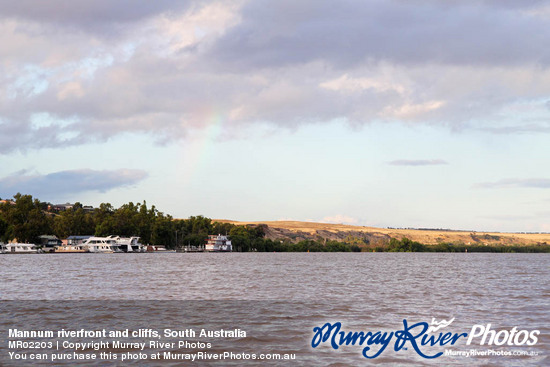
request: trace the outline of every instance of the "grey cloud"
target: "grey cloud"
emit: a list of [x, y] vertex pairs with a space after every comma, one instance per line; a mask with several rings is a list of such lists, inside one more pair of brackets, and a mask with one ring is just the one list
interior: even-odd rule
[[492, 133], [497, 134], [510, 134], [533, 133], [550, 133], [550, 126], [542, 124], [527, 124], [525, 125], [515, 125], [495, 127], [485, 127], [481, 128], [481, 130]]
[[[482, 3], [497, 7], [511, 8], [515, 10], [526, 9], [539, 6], [544, 4], [544, 0], [526, 0], [522, 1], [512, 0], [481, 0], [483, 1], [477, 0], [457, 0], [463, 3], [471, 3], [475, 4], [478, 3]], [[432, 1], [438, 1], [434, 0]]]
[[531, 178], [525, 179], [513, 178], [510, 178], [492, 182], [479, 183], [473, 186], [476, 188], [488, 189], [495, 188], [533, 188], [550, 189], [550, 179], [540, 178]]
[[[341, 119], [356, 126], [374, 121], [441, 124], [454, 128], [471, 122], [472, 128], [505, 133], [510, 122], [500, 121], [502, 110], [517, 101], [534, 100], [548, 113], [545, 102], [550, 94], [550, 68], [545, 67], [550, 51], [545, 45], [550, 43], [550, 29], [547, 18], [528, 15], [528, 11], [537, 10], [538, 2], [484, 1], [445, 2], [428, 0], [408, 1], [249, 1], [241, 8], [232, 5], [229, 11], [238, 13], [226, 28], [190, 42], [179, 42], [177, 38], [201, 33], [200, 26], [182, 30], [185, 22], [213, 12], [199, 12], [209, 2], [106, 2], [3, 2], [3, 17], [11, 19], [0, 26], [4, 36], [0, 59], [0, 153], [50, 146], [64, 146], [100, 141], [128, 132], [150, 134], [153, 140], [174, 140], [208, 124], [214, 115], [223, 117], [224, 127], [230, 130], [260, 122], [292, 128], [301, 124]], [[106, 24], [124, 27], [125, 31], [102, 38], [90, 33]], [[44, 113], [61, 122], [42, 127], [33, 126], [31, 120], [34, 113]], [[325, 89], [326, 82], [346, 79], [351, 85]], [[79, 28], [78, 32], [67, 32], [66, 26]], [[169, 14], [168, 18], [156, 19], [158, 14]]]
[[295, 1], [289, 0], [278, 1], [261, 0], [249, 2], [242, 11], [243, 20], [220, 39], [211, 51], [210, 59], [219, 61], [220, 67], [239, 69], [283, 67], [292, 64], [322, 60], [336, 68], [347, 68], [355, 65], [383, 60], [401, 64], [422, 63], [439, 63], [467, 65], [509, 65], [529, 63], [547, 65], [550, 60], [550, 51], [546, 46], [550, 39], [550, 28], [547, 20], [527, 15], [515, 9], [493, 2], [389, 1], [373, 1], [361, 2], [346, 0], [336, 3], [326, 0]]
[[403, 166], [423, 166], [442, 165], [446, 165], [449, 163], [445, 161], [440, 159], [422, 160], [413, 160], [403, 159], [401, 160], [395, 160], [388, 163], [388, 164], [392, 165]]
[[25, 19], [40, 22], [53, 23], [59, 25], [69, 25], [84, 31], [94, 30], [94, 24], [108, 24], [133, 22], [165, 12], [181, 11], [191, 5], [196, 1], [158, 0], [153, 1], [145, 0], [122, 0], [112, 1], [108, 0], [78, 1], [55, 0], [43, 1], [21, 0], [16, 1], [0, 0], [1, 13], [0, 18], [12, 18]]
[[[20, 119], [0, 121], [0, 154], [8, 154], [15, 151], [26, 151], [30, 149], [55, 148], [61, 148], [65, 146], [80, 144], [86, 142], [83, 135], [73, 131], [71, 126], [67, 127], [54, 125], [39, 127], [33, 127], [29, 120], [30, 114]], [[96, 137], [88, 137], [88, 142], [94, 141]]]
[[68, 194], [78, 193], [92, 191], [105, 192], [116, 188], [134, 185], [141, 181], [147, 177], [147, 172], [140, 170], [129, 169], [109, 170], [99, 170], [83, 169], [81, 170], [69, 170], [56, 172], [43, 175], [41, 174], [26, 174], [20, 172], [0, 179], [0, 197], [7, 197], [11, 196], [18, 192], [31, 194], [39, 197], [58, 196], [59, 193]]

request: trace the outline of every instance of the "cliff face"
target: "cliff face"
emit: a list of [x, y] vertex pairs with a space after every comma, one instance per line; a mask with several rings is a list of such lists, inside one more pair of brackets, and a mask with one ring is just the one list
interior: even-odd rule
[[283, 240], [288, 239], [293, 242], [298, 242], [304, 240], [330, 240], [343, 241], [352, 239], [355, 240], [362, 240], [367, 244], [388, 241], [391, 237], [385, 234], [373, 232], [349, 231], [334, 231], [319, 229], [311, 231], [293, 230], [285, 228], [273, 227], [268, 225], [264, 227], [265, 238], [275, 240]]
[[334, 240], [375, 245], [388, 242], [391, 237], [399, 239], [406, 238], [425, 244], [452, 243], [470, 245], [521, 245], [544, 244], [550, 243], [550, 233], [503, 233], [422, 229], [404, 229], [382, 228], [336, 224], [290, 221], [242, 222], [227, 220], [214, 220], [220, 222], [225, 222], [240, 225], [261, 226], [266, 238], [274, 240], [283, 240], [287, 239], [293, 242], [298, 242], [304, 240]]

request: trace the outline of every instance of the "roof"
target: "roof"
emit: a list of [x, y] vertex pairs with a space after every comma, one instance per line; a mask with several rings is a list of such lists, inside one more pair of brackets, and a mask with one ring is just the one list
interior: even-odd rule
[[67, 240], [74, 239], [78, 240], [79, 239], [87, 239], [93, 236], [91, 235], [78, 235], [76, 236], [71, 236], [67, 237]]

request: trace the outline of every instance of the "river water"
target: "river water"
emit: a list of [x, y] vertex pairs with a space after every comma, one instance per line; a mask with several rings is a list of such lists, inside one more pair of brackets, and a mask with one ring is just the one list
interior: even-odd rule
[[[7, 335], [9, 329], [31, 330], [126, 329], [237, 329], [246, 331], [246, 337], [189, 339], [211, 341], [211, 348], [192, 348], [184, 351], [294, 354], [296, 359], [290, 361], [233, 359], [195, 361], [194, 365], [324, 365], [343, 366], [387, 364], [443, 365], [493, 365], [497, 366], [550, 365], [550, 293], [550, 254], [408, 253], [168, 253], [158, 254], [74, 254], [0, 255], [0, 289], [2, 313], [0, 327], [4, 344], [0, 346], [0, 365], [41, 364], [34, 361], [18, 361], [8, 356]], [[474, 325], [497, 332], [503, 345], [489, 344], [490, 333], [481, 345], [481, 335], [467, 345], [467, 337], [462, 337], [453, 345], [423, 345], [416, 351], [411, 342], [396, 351], [396, 335], [377, 358], [367, 359], [362, 354], [367, 343], [332, 348], [329, 338], [313, 349], [314, 328], [340, 322], [344, 332], [396, 332], [416, 323], [432, 323], [432, 317], [437, 321], [454, 319], [450, 325], [434, 333], [472, 334]], [[152, 360], [148, 357], [142, 360], [89, 362], [90, 365], [181, 365], [182, 361]], [[450, 350], [463, 353], [474, 350], [478, 356], [443, 355], [434, 359], [426, 359], [419, 354], [430, 356]], [[504, 340], [515, 326], [520, 346]], [[523, 336], [536, 330], [536, 344], [521, 343]], [[383, 345], [374, 343], [367, 355], [372, 356]], [[120, 353], [118, 349], [108, 348], [104, 352]], [[182, 353], [182, 348], [161, 349]], [[28, 354], [28, 349], [20, 348], [16, 352]], [[42, 365], [59, 365], [50, 361]], [[75, 360], [64, 363], [74, 366]], [[417, 334], [422, 325], [414, 329]]]

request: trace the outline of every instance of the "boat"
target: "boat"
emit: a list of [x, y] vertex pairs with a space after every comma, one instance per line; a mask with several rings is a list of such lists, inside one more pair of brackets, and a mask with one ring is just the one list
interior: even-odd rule
[[0, 245], [1, 251], [1, 253], [10, 254], [31, 254], [40, 252], [40, 251], [35, 244], [21, 243], [9, 243], [7, 244], [2, 244]]
[[227, 236], [219, 234], [220, 235], [209, 235], [205, 246], [204, 251], [209, 252], [232, 252], [232, 247], [231, 240], [229, 240]]
[[91, 237], [93, 236], [91, 235], [73, 235], [68, 237], [67, 238], [67, 244], [70, 245], [80, 245], [86, 240]]
[[149, 253], [174, 253], [178, 251], [174, 250], [169, 250], [163, 245], [149, 245], [146, 247], [146, 251]]
[[135, 236], [127, 238], [128, 237], [113, 236], [109, 236], [109, 238], [115, 241], [115, 246], [118, 251], [127, 253], [132, 252], [143, 253], [147, 252], [147, 247], [139, 242], [140, 237]]
[[82, 245], [62, 245], [58, 246], [54, 246], [54, 253], [83, 253], [88, 252], [88, 249]]
[[205, 245], [200, 246], [196, 246], [188, 244], [188, 245], [181, 247], [176, 251], [188, 253], [191, 252], [193, 253], [198, 252], [205, 252]]
[[88, 252], [95, 253], [112, 253], [116, 252], [115, 249], [116, 245], [116, 241], [110, 237], [96, 237], [92, 236], [85, 240], [82, 245]]

